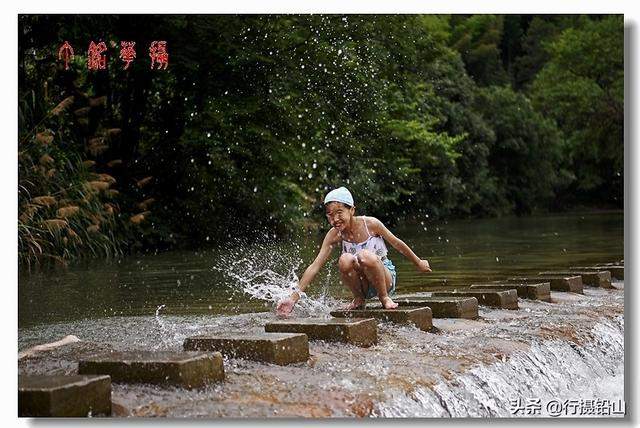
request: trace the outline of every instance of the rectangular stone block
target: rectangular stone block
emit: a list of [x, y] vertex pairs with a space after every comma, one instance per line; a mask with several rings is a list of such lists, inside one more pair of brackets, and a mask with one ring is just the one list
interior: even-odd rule
[[69, 376], [57, 375], [18, 375], [18, 412], [20, 417], [83, 417], [101, 415], [111, 416], [111, 381], [109, 376], [103, 375], [96, 376], [90, 375], [73, 375]]
[[332, 318], [334, 319], [312, 318], [302, 319], [281, 320], [267, 323], [265, 326], [265, 332], [274, 332], [303, 333], [307, 335], [310, 340], [322, 340], [330, 342], [342, 342], [364, 347], [368, 347], [377, 343], [377, 324], [373, 318], [359, 319], [361, 318], [350, 319]]
[[393, 300], [401, 306], [428, 307], [431, 309], [433, 318], [457, 318], [474, 319], [478, 318], [478, 300], [474, 297], [432, 297], [409, 295], [403, 296], [395, 296]]
[[211, 382], [222, 381], [224, 377], [224, 372], [222, 356], [219, 352], [209, 353], [173, 352], [169, 351], [130, 351], [126, 352], [115, 352], [91, 357], [80, 361], [78, 370], [79, 374], [105, 374], [111, 376], [112, 382], [135, 383], [166, 384], [189, 388], [198, 388]]
[[550, 282], [541, 282], [540, 283], [522, 284], [492, 283], [472, 284], [469, 288], [476, 289], [484, 289], [501, 290], [516, 289], [519, 298], [524, 298], [543, 301], [550, 302]]
[[434, 292], [433, 296], [455, 296], [474, 297], [478, 300], [478, 304], [493, 307], [505, 309], [518, 309], [518, 295], [516, 289], [499, 290], [479, 289], [468, 289], [464, 290], [460, 290], [441, 292]]
[[412, 324], [424, 331], [430, 331], [432, 327], [432, 313], [431, 309], [427, 307], [419, 308], [407, 308], [385, 309], [381, 307], [373, 307], [375, 308], [360, 310], [338, 310], [330, 312], [332, 316], [340, 318], [373, 318], [384, 321], [387, 321], [399, 324]]
[[217, 351], [226, 356], [283, 365], [307, 361], [309, 357], [308, 337], [304, 334], [288, 333], [267, 333], [251, 335], [205, 335], [190, 337], [185, 340], [183, 345], [184, 351]]
[[578, 275], [572, 275], [570, 276], [555, 276], [535, 277], [531, 278], [527, 277], [516, 277], [507, 279], [505, 282], [519, 284], [524, 284], [539, 283], [542, 281], [550, 283], [550, 289], [556, 291], [572, 292], [576, 293], [583, 294], [583, 288], [582, 277]]
[[612, 278], [620, 280], [624, 280], [624, 265], [615, 265], [610, 264], [606, 265], [598, 265], [594, 267], [589, 267], [584, 270], [601, 270], [610, 271]]
[[544, 277], [549, 276], [574, 275], [581, 275], [583, 284], [596, 287], [607, 288], [612, 288], [611, 281], [611, 273], [605, 270], [599, 271], [572, 271], [550, 272], [540, 272], [539, 275]]

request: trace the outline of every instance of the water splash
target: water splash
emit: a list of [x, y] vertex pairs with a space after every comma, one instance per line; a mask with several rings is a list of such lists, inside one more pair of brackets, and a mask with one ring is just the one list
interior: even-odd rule
[[[303, 260], [300, 254], [300, 248], [296, 245], [295, 251], [284, 251], [274, 243], [267, 242], [258, 244], [246, 245], [238, 242], [232, 251], [225, 251], [223, 256], [219, 257], [211, 270], [222, 273], [225, 277], [226, 284], [233, 290], [247, 295], [252, 299], [258, 299], [271, 304], [274, 310], [277, 303], [291, 295], [300, 282], [297, 273], [303, 265]], [[320, 291], [299, 300], [294, 309], [296, 314], [306, 316], [327, 316], [331, 309], [338, 305], [337, 301], [329, 296], [328, 286], [332, 274], [328, 273], [320, 288], [317, 283], [322, 281], [316, 276], [314, 288]]]

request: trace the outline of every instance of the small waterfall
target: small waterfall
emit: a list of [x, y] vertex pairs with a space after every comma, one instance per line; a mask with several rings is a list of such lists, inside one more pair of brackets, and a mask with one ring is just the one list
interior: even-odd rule
[[500, 362], [487, 366], [479, 365], [453, 380], [440, 382], [431, 388], [420, 386], [409, 393], [397, 391], [388, 392], [388, 399], [379, 404], [373, 414], [380, 417], [493, 417], [536, 416], [522, 411], [515, 415], [511, 412], [530, 399], [540, 399], [541, 410], [539, 416], [560, 416], [547, 410], [546, 406], [550, 401], [578, 403], [582, 400], [608, 400], [612, 403], [618, 404], [624, 400], [624, 321], [621, 315], [610, 320], [597, 323], [591, 331], [591, 340], [581, 345], [567, 340], [550, 340], [533, 342], [528, 352], [519, 351]]

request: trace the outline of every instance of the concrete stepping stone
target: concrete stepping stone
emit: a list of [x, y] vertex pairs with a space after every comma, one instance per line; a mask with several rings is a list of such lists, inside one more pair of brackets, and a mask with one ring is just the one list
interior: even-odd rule
[[387, 321], [399, 324], [412, 324], [424, 331], [430, 331], [432, 327], [432, 312], [429, 307], [415, 308], [411, 308], [399, 307], [395, 309], [385, 309], [381, 307], [373, 307], [375, 308], [360, 310], [338, 310], [330, 312], [332, 316], [340, 318], [374, 318], [383, 321]]
[[539, 283], [524, 284], [492, 283], [485, 283], [473, 284], [469, 287], [472, 289], [479, 289], [502, 290], [516, 289], [519, 298], [523, 298], [550, 302], [550, 282], [541, 282]]
[[281, 320], [267, 323], [265, 326], [265, 332], [294, 333], [303, 333], [307, 335], [310, 340], [322, 340], [330, 342], [342, 342], [364, 347], [372, 346], [377, 343], [377, 325], [374, 318], [334, 318], [330, 319], [318, 318], [299, 319]]
[[610, 272], [612, 278], [620, 280], [624, 280], [624, 266], [616, 265], [595, 265], [597, 266], [583, 267], [571, 267], [569, 271], [606, 271]]
[[474, 297], [478, 300], [478, 304], [493, 307], [505, 309], [518, 309], [518, 295], [516, 289], [501, 290], [477, 289], [456, 290], [452, 291], [434, 292], [433, 296], [450, 296], [455, 295], [467, 297]]
[[198, 388], [211, 382], [222, 381], [224, 377], [224, 372], [222, 356], [219, 352], [209, 353], [202, 353], [162, 351], [158, 352], [146, 351], [128, 351], [126, 352], [114, 352], [95, 356], [79, 361], [78, 374], [105, 374], [110, 375], [113, 382], [134, 383], [166, 384], [189, 388]]
[[554, 291], [574, 292], [575, 293], [583, 294], [583, 284], [581, 275], [570, 275], [536, 277], [515, 277], [507, 279], [505, 282], [519, 284], [534, 284], [539, 283], [542, 281], [550, 283], [550, 289]]
[[59, 375], [18, 375], [18, 413], [20, 417], [83, 417], [101, 415], [111, 416], [111, 381], [109, 376], [103, 375], [73, 375], [69, 376]]
[[605, 269], [595, 271], [571, 271], [561, 272], [541, 272], [538, 274], [542, 276], [565, 275], [581, 275], [583, 284], [595, 287], [608, 288], [614, 288], [611, 284], [611, 273]]
[[308, 361], [309, 355], [308, 337], [304, 334], [287, 333], [266, 333], [250, 335], [203, 335], [186, 338], [183, 345], [184, 351], [217, 351], [226, 356], [281, 365]]
[[427, 307], [431, 309], [433, 318], [453, 318], [478, 319], [478, 300], [474, 297], [431, 297], [416, 295], [405, 295], [403, 296], [395, 296], [394, 301], [402, 307], [406, 306], [417, 307]]

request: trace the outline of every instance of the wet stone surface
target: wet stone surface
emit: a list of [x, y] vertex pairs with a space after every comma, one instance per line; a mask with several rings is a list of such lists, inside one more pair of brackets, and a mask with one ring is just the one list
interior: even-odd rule
[[518, 277], [510, 278], [505, 282], [512, 283], [539, 283], [542, 281], [549, 282], [551, 290], [556, 291], [572, 292], [583, 294], [583, 284], [581, 275], [572, 275], [568, 276], [564, 275], [558, 276], [532, 277]]
[[459, 318], [476, 319], [478, 316], [478, 300], [474, 297], [438, 297], [418, 295], [399, 295], [393, 299], [401, 307], [405, 306], [416, 307], [428, 307], [431, 309], [433, 318]]
[[224, 381], [224, 371], [222, 357], [220, 353], [157, 351], [127, 351], [125, 352], [113, 352], [87, 358], [78, 362], [78, 374], [105, 374], [111, 376], [112, 382], [166, 384], [175, 385], [186, 388], [194, 388], [201, 387], [211, 382]]
[[478, 300], [478, 304], [504, 309], [518, 309], [518, 295], [516, 289], [501, 290], [479, 289], [466, 289], [468, 290], [460, 289], [448, 292], [433, 292], [434, 296], [453, 296], [457, 295], [467, 297], [474, 297]]
[[377, 328], [376, 321], [371, 318], [362, 319], [356, 318], [347, 319], [343, 318], [324, 319], [322, 318], [303, 318], [270, 322], [265, 325], [265, 332], [276, 332], [303, 333], [307, 335], [310, 340], [321, 340], [331, 342], [341, 342], [353, 344], [359, 346], [367, 347], [377, 343]]
[[624, 278], [624, 266], [607, 266], [605, 265], [601, 266], [587, 266], [577, 267], [579, 266], [570, 267], [570, 272], [579, 272], [583, 271], [587, 272], [594, 271], [598, 272], [602, 271], [606, 271], [610, 273], [612, 279], [623, 280]]
[[605, 288], [612, 288], [611, 281], [611, 272], [604, 270], [600, 271], [579, 271], [547, 272], [540, 272], [539, 275], [543, 277], [546, 276], [578, 275], [580, 275], [582, 279], [583, 284], [589, 286]]
[[472, 289], [482, 289], [505, 290], [516, 289], [519, 298], [524, 298], [545, 301], [550, 301], [550, 283], [544, 282], [535, 284], [517, 284], [495, 283], [489, 283], [473, 284], [469, 287]]
[[23, 374], [18, 377], [18, 412], [20, 417], [68, 417], [107, 416], [111, 415], [111, 381], [109, 376], [75, 375], [29, 375]]
[[432, 310], [428, 307], [420, 308], [400, 307], [393, 309], [384, 309], [381, 307], [371, 307], [373, 308], [362, 310], [342, 310], [332, 311], [330, 314], [335, 317], [344, 318], [374, 318], [383, 321], [387, 321], [398, 324], [412, 324], [424, 331], [430, 331], [432, 327]]
[[304, 334], [287, 333], [262, 333], [264, 334], [212, 335], [203, 335], [186, 338], [183, 346], [185, 351], [217, 351], [226, 356], [283, 365], [308, 361], [309, 355], [308, 337]]

